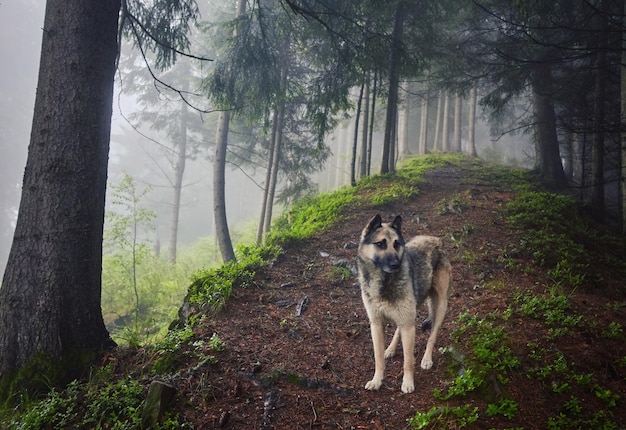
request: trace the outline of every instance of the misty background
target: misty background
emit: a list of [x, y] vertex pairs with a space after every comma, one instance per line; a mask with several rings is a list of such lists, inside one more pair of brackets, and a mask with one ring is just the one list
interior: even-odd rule
[[[0, 56], [6, 60], [0, 72], [0, 274], [4, 271], [12, 241], [29, 141], [38, 73], [45, 0], [10, 0], [0, 3]], [[136, 96], [121, 93], [126, 77], [118, 72], [114, 97], [109, 168], [109, 190], [127, 174], [132, 177], [138, 188], [150, 187], [143, 204], [156, 213], [155, 228], [148, 239], [155, 245], [167, 245], [172, 206], [171, 167], [167, 167], [171, 156], [165, 136], [146, 125], [140, 127], [137, 115], [143, 110]], [[214, 228], [212, 200], [212, 154], [215, 135], [212, 127], [207, 127], [202, 143], [194, 156], [187, 160], [182, 194], [178, 236], [178, 246], [195, 243], [199, 238], [212, 238]], [[235, 244], [253, 237], [257, 227], [262, 195], [261, 185], [266, 174], [263, 168], [248, 167], [244, 170], [231, 164], [226, 176], [227, 216]], [[332, 152], [322, 171], [315, 175], [313, 181], [323, 193], [349, 184], [349, 164], [354, 126], [352, 115], [348, 112], [326, 141]], [[496, 139], [491, 136], [491, 127], [483, 117], [477, 125], [476, 139], [479, 156], [514, 165], [530, 166], [533, 152], [528, 136], [504, 136]], [[410, 145], [416, 145], [419, 120], [419, 97], [413, 97], [407, 130]], [[377, 128], [372, 158], [372, 171], [376, 171], [380, 159], [379, 148], [382, 138], [381, 132], [383, 119], [376, 117]], [[201, 124], [211, 124], [214, 120], [211, 114], [197, 114]], [[164, 109], [178, 100], [160, 95]], [[204, 12], [201, 19], [212, 19]], [[129, 50], [129, 46], [123, 46], [123, 54]], [[382, 115], [384, 111], [380, 109], [376, 115]]]

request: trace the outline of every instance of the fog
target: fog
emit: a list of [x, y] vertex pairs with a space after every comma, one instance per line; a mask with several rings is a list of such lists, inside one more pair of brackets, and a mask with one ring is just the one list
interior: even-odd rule
[[[11, 0], [0, 3], [0, 55], [5, 61], [0, 73], [0, 185], [0, 274], [4, 271], [10, 248], [19, 204], [19, 199], [29, 140], [36, 89], [45, 4], [44, 0]], [[163, 137], [142, 129], [143, 135], [133, 130], [126, 118], [137, 109], [132, 98], [120, 96], [120, 87], [116, 85], [113, 105], [112, 134], [109, 165], [109, 185], [119, 182], [125, 173], [131, 175], [139, 188], [150, 186], [152, 191], [145, 198], [145, 206], [158, 214], [155, 238], [163, 245], [168, 245], [172, 189], [165, 174], [167, 170], [158, 143], [163, 141]], [[212, 196], [212, 166], [207, 154], [199, 154], [195, 161], [187, 161], [179, 225], [179, 244], [191, 243], [199, 237], [211, 235], [214, 228]], [[234, 239], [238, 229], [253, 225], [260, 207], [261, 193], [257, 184], [261, 181], [246, 175], [235, 168], [227, 170], [227, 213]]]
[[[19, 204], [19, 197], [30, 134], [38, 71], [45, 0], [7, 0], [0, 4], [0, 55], [4, 60], [0, 74], [0, 210], [0, 273], [4, 273]], [[151, 191], [145, 198], [144, 206], [158, 213], [156, 231], [151, 239], [167, 246], [170, 230], [172, 190], [171, 182], [172, 170], [167, 164], [167, 139], [145, 127], [138, 132], [129, 117], [139, 109], [134, 98], [121, 94], [118, 77], [116, 83], [113, 107], [112, 132], [109, 166], [109, 188], [121, 180], [125, 173], [129, 174], [140, 188], [150, 187]], [[212, 235], [214, 229], [212, 195], [212, 165], [207, 150], [187, 162], [182, 195], [178, 239], [178, 245], [191, 243], [200, 237]], [[231, 234], [236, 243], [241, 230], [255, 230], [261, 202], [261, 191], [259, 185], [264, 179], [265, 171], [254, 172], [228, 168], [226, 177], [227, 213]], [[327, 161], [325, 171], [315, 176], [321, 191], [328, 191], [349, 183], [350, 141], [354, 135], [352, 123], [348, 120], [341, 124], [326, 140], [334, 155]], [[490, 127], [483, 119], [477, 126], [476, 136], [479, 154], [491, 159], [520, 165], [528, 161], [532, 151], [528, 137], [505, 137], [496, 141], [490, 135]], [[382, 138], [382, 112], [379, 108], [373, 153], [372, 174], [379, 170], [379, 149]], [[415, 106], [412, 110], [408, 133], [412, 145], [416, 147], [419, 107]], [[212, 144], [216, 138], [207, 132], [207, 143]], [[210, 121], [210, 115], [203, 115], [203, 121]], [[412, 102], [418, 104], [417, 98]]]

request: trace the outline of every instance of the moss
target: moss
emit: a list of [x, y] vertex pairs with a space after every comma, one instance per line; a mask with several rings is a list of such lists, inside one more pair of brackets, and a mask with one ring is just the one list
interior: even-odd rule
[[0, 404], [10, 405], [22, 398], [38, 398], [48, 393], [53, 388], [63, 387], [71, 381], [84, 375], [95, 362], [100, 354], [93, 351], [78, 347], [72, 347], [67, 350], [59, 360], [47, 353], [38, 353], [31, 357], [25, 365], [5, 375], [0, 381]]

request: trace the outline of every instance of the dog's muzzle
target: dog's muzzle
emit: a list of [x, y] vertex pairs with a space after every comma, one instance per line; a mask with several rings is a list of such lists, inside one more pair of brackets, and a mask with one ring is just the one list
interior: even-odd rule
[[401, 266], [401, 262], [399, 258], [394, 254], [386, 255], [380, 259], [380, 260], [377, 264], [383, 272], [388, 273], [394, 273], [399, 270]]

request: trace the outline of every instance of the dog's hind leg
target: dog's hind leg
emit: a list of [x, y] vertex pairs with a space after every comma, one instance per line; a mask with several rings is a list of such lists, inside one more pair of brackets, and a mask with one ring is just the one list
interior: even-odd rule
[[432, 329], [428, 339], [425, 352], [421, 362], [421, 368], [425, 370], [429, 369], [433, 366], [432, 356], [438, 333], [447, 310], [448, 302], [448, 291], [450, 276], [450, 264], [436, 270], [433, 280], [433, 290], [430, 297], [430, 304], [433, 315], [431, 315], [432, 321]]
[[368, 390], [378, 390], [382, 384], [382, 381], [384, 377], [385, 366], [384, 349], [384, 329], [381, 321], [375, 322], [371, 321], [370, 323], [372, 340], [373, 344], [375, 363], [375, 372], [373, 378], [364, 386]]
[[384, 356], [385, 360], [386, 359], [394, 357], [398, 344], [400, 340], [400, 328], [398, 327], [395, 332], [391, 342], [385, 351]]
[[405, 393], [410, 393], [414, 391], [414, 371], [415, 363], [414, 350], [416, 329], [413, 320], [410, 325], [399, 327], [400, 334], [402, 339], [404, 363], [403, 368], [403, 380], [401, 390]]

